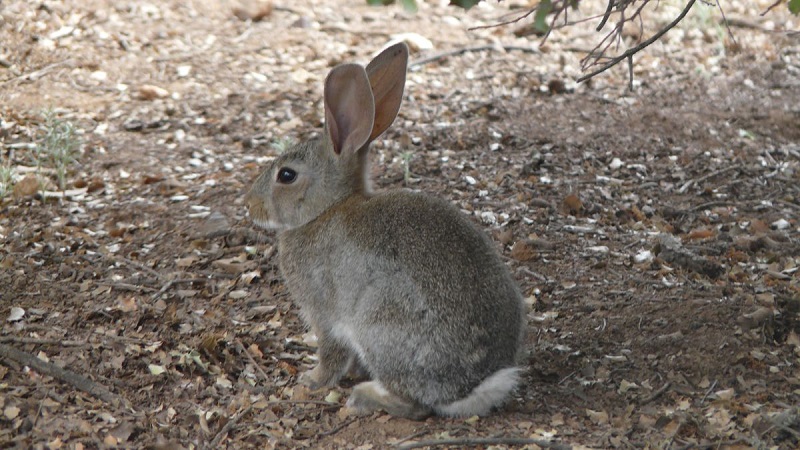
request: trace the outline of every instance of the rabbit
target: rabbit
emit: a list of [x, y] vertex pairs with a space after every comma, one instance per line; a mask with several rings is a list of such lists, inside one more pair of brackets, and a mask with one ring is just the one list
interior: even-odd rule
[[402, 43], [387, 48], [366, 66], [345, 63], [332, 69], [324, 83], [325, 133], [318, 139], [298, 144], [277, 156], [256, 180], [244, 198], [251, 218], [257, 226], [278, 231], [277, 245], [280, 270], [304, 321], [318, 336], [318, 366], [300, 376], [300, 382], [314, 389], [335, 386], [350, 370], [363, 372], [371, 379], [355, 385], [346, 405], [360, 415], [382, 410], [394, 416], [420, 420], [433, 415], [456, 417], [483, 416], [504, 403], [521, 378], [519, 360], [524, 318], [522, 294], [488, 237], [449, 202], [427, 195], [397, 190], [374, 194], [368, 183], [368, 145], [389, 127], [397, 115], [403, 95], [409, 49]]

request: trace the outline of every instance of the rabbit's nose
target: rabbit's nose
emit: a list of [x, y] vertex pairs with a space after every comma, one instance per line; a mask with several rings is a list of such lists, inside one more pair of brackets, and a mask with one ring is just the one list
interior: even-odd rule
[[269, 221], [270, 219], [268, 212], [261, 195], [252, 188], [245, 196], [245, 203], [248, 210], [248, 214], [253, 221], [257, 223], [264, 223]]

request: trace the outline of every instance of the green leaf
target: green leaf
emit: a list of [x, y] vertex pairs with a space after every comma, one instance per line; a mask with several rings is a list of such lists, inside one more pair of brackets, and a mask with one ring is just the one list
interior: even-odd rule
[[481, 0], [450, 0], [450, 5], [458, 6], [464, 9], [469, 9], [480, 3]]
[[546, 20], [548, 15], [552, 12], [553, 8], [550, 0], [542, 0], [539, 4], [535, 13], [533, 26], [535, 31], [542, 33], [546, 33], [549, 29], [549, 25]]
[[788, 6], [789, 10], [792, 14], [796, 15], [800, 14], [800, 0], [789, 0]]
[[417, 7], [416, 0], [401, 0], [401, 2], [404, 8], [407, 12], [411, 12], [413, 13], [417, 12], [418, 8]]
[[366, 0], [368, 5], [375, 6], [380, 6], [389, 5], [394, 3], [394, 0]]

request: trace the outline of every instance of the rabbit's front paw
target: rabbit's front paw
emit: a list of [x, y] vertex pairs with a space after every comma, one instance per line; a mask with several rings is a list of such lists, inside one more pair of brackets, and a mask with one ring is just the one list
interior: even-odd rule
[[319, 366], [316, 366], [315, 368], [300, 375], [298, 382], [299, 383], [313, 390], [315, 390], [331, 386], [335, 383], [331, 381], [331, 377]]

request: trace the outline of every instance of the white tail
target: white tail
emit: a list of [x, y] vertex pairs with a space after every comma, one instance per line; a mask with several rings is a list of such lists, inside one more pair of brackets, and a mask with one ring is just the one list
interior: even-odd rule
[[467, 417], [475, 415], [482, 416], [487, 415], [493, 407], [502, 405], [510, 393], [518, 384], [522, 369], [515, 367], [498, 370], [487, 378], [466, 397], [445, 405], [438, 405], [433, 408], [438, 415], [454, 417]]

